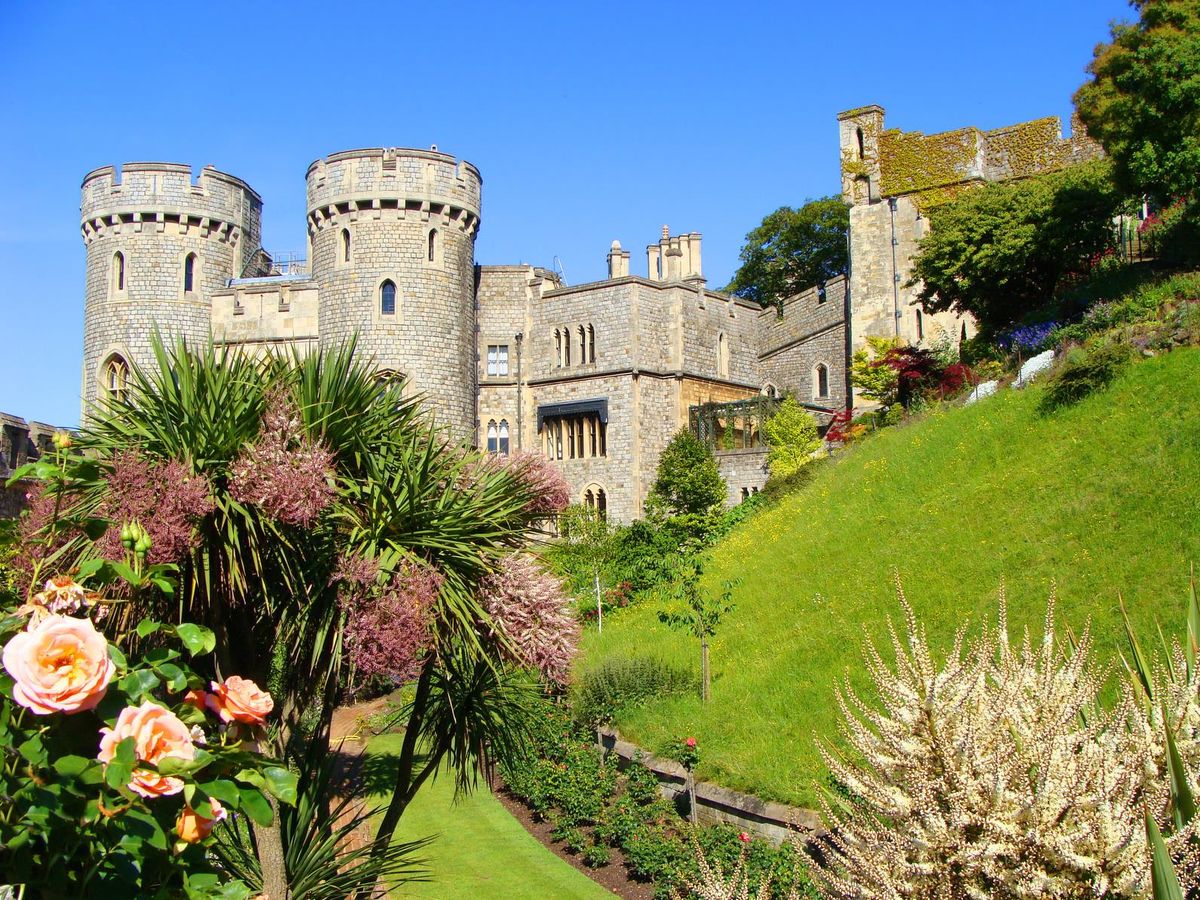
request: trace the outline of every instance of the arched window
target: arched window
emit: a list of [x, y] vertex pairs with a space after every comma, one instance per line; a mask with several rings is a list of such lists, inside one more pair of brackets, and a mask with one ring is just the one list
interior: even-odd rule
[[858, 127], [856, 130], [858, 157], [859, 161], [863, 159], [865, 155], [865, 150], [864, 133], [862, 128]]
[[428, 232], [427, 243], [427, 260], [430, 262], [434, 262], [436, 258], [436, 252], [437, 248], [436, 244], [437, 240], [437, 229], [432, 229]]
[[718, 335], [717, 350], [717, 355], [718, 377], [729, 377], [729, 355], [727, 338], [723, 332]]
[[487, 425], [486, 434], [486, 446], [487, 452], [492, 453], [498, 452], [498, 444], [499, 434], [496, 420], [490, 420]]
[[124, 254], [121, 252], [116, 252], [113, 257], [112, 268], [112, 291], [115, 293], [125, 291], [126, 267]]
[[964, 341], [968, 340], [967, 330], [965, 320], [961, 326], [960, 337], [960, 341]]
[[606, 519], [607, 507], [606, 492], [602, 489], [597, 489], [596, 494], [596, 510], [599, 517], [602, 520]]
[[586, 333], [583, 325], [579, 325], [577, 331], [579, 346], [579, 360], [580, 364], [584, 364], [588, 362], [587, 352]]
[[816, 366], [815, 371], [814, 385], [815, 391], [814, 398], [821, 399], [828, 398], [829, 394], [829, 388], [828, 369], [826, 365], [822, 363]]
[[563, 366], [571, 366], [571, 333], [569, 327], [563, 328], [563, 340], [562, 344], [563, 352]]
[[111, 400], [117, 402], [123, 402], [127, 395], [127, 385], [129, 370], [128, 363], [119, 355], [114, 354], [106, 361], [103, 371], [103, 387]]
[[922, 313], [919, 309], [915, 311], [915, 320], [917, 335], [917, 340], [919, 341], [923, 340], [923, 322]]
[[396, 309], [396, 288], [393, 282], [389, 280], [385, 280], [381, 286], [380, 291], [380, 310], [382, 315], [395, 315]]
[[595, 363], [595, 332], [593, 327], [590, 323], [587, 327], [588, 345], [588, 362]]
[[762, 390], [763, 395], [770, 399], [776, 399], [778, 396], [778, 390], [775, 385], [771, 383], [767, 383]]
[[817, 296], [818, 304], [824, 304], [827, 300], [827, 292], [825, 284], [822, 283], [818, 285]]
[[506, 419], [502, 419], [499, 424], [499, 452], [505, 454], [509, 454], [510, 443], [509, 424]]
[[351, 238], [349, 229], [343, 228], [341, 232], [341, 254], [340, 259], [343, 264], [348, 264], [351, 259]]
[[592, 489], [588, 488], [584, 494], [584, 505], [590, 510], [595, 508], [595, 496]]
[[554, 332], [555, 348], [555, 363], [556, 367], [562, 367], [562, 337], [561, 332], [556, 328]]
[[195, 253], [188, 253], [184, 260], [183, 281], [183, 289], [184, 293], [192, 293], [195, 288], [195, 273], [197, 257]]

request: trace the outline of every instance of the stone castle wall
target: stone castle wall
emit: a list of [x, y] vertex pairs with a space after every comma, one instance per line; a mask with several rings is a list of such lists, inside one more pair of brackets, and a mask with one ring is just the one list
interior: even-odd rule
[[[322, 346], [344, 342], [357, 332], [360, 349], [374, 358], [377, 367], [406, 375], [409, 390], [426, 398], [437, 420], [462, 437], [472, 434], [475, 422], [474, 242], [480, 220], [481, 179], [475, 167], [435, 151], [375, 149], [338, 153], [312, 163], [307, 174], [311, 271], [320, 288], [319, 332]], [[395, 310], [389, 314], [380, 307], [385, 281], [395, 285]]]
[[260, 278], [236, 283], [213, 294], [211, 305], [211, 331], [214, 344], [223, 347], [237, 347], [253, 354], [268, 353], [290, 353], [293, 349], [305, 354], [317, 348], [319, 339], [319, 290], [314, 280], [307, 278], [298, 279]]
[[36, 486], [33, 481], [23, 480], [9, 486], [5, 484], [13, 472], [26, 463], [36, 461], [44, 454], [52, 451], [52, 438], [57, 428], [38, 422], [29, 422], [19, 417], [0, 412], [0, 518], [16, 518], [26, 506], [26, 494]]
[[[847, 393], [846, 374], [846, 315], [847, 311], [846, 280], [840, 276], [819, 287], [814, 287], [786, 299], [780, 310], [768, 309], [759, 313], [758, 363], [764, 383], [775, 388], [777, 394], [792, 394], [800, 400], [837, 408], [845, 406]], [[818, 389], [817, 368], [820, 364], [826, 366], [828, 389], [823, 395]]]
[[[84, 325], [85, 339], [81, 392], [85, 410], [98, 399], [106, 363], [115, 356], [142, 367], [152, 362], [151, 336], [156, 327], [165, 338], [182, 337], [197, 346], [209, 341], [212, 295], [224, 288], [227, 280], [238, 276], [260, 242], [261, 198], [241, 180], [206, 167], [193, 185], [189, 166], [161, 163], [128, 163], [119, 170], [107, 166], [87, 174], [82, 185], [81, 228], [87, 252]], [[189, 253], [196, 255], [192, 291], [185, 291], [184, 266]], [[124, 278], [120, 284], [119, 260], [123, 260]]]
[[956, 341], [975, 332], [972, 320], [948, 312], [929, 317], [915, 303], [921, 286], [907, 286], [919, 241], [927, 233], [929, 210], [980, 183], [1024, 178], [1055, 171], [1099, 155], [1101, 150], [1074, 121], [1071, 137], [1063, 138], [1059, 119], [1048, 117], [988, 131], [967, 127], [930, 135], [885, 128], [883, 107], [867, 105], [838, 115], [843, 199], [850, 206], [851, 308], [851, 349], [859, 349], [867, 336], [898, 337], [917, 345], [947, 337]]

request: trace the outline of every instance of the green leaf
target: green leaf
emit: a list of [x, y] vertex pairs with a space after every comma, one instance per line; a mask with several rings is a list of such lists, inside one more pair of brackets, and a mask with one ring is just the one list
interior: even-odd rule
[[267, 799], [257, 790], [253, 788], [245, 788], [240, 791], [241, 797], [240, 807], [253, 821], [262, 826], [270, 826], [273, 820], [273, 811]]
[[1147, 812], [1145, 822], [1148, 841], [1152, 850], [1152, 900], [1184, 900], [1182, 890], [1165, 842], [1156, 824]]
[[211, 797], [215, 798], [224, 804], [235, 809], [240, 806], [241, 798], [240, 790], [234, 782], [224, 779], [215, 779], [211, 781], [201, 783], [197, 786]]
[[179, 693], [183, 691], [187, 688], [188, 678], [186, 674], [182, 669], [175, 665], [170, 663], [166, 663], [157, 667], [158, 672], [167, 682], [168, 690], [172, 693]]
[[105, 780], [109, 787], [118, 790], [125, 787], [131, 779], [136, 762], [136, 746], [134, 738], [128, 736], [117, 745], [113, 758], [106, 764], [105, 773]]
[[144, 638], [162, 628], [161, 623], [144, 617], [138, 624], [135, 629], [136, 633], [139, 637]]
[[1122, 597], [1119, 595], [1120, 608], [1128, 645], [1133, 661], [1133, 668], [1147, 699], [1153, 702], [1152, 670], [1143, 653], [1135, 635]]
[[213, 754], [201, 748], [196, 748], [194, 757], [189, 759], [173, 756], [166, 756], [160, 759], [157, 765], [158, 773], [165, 775], [175, 775], [199, 771], [211, 763], [214, 759]]
[[47, 757], [47, 753], [41, 735], [36, 733], [17, 747], [19, 753], [34, 766], [39, 768], [45, 765]]
[[120, 682], [120, 689], [133, 700], [138, 700], [152, 693], [160, 684], [160, 679], [153, 671], [145, 669], [130, 671]]
[[1171, 794], [1173, 802], [1173, 813], [1176, 830], [1182, 830], [1196, 816], [1196, 800], [1188, 779], [1188, 773], [1177, 747], [1175, 739], [1169, 724], [1165, 701], [1162, 710], [1166, 740], [1168, 769]]
[[278, 799], [282, 802], [294, 806], [297, 800], [297, 794], [298, 778], [296, 774], [282, 767], [267, 767], [263, 772], [267, 789]]
[[94, 763], [94, 760], [84, 757], [76, 755], [68, 755], [59, 758], [53, 762], [53, 769], [60, 775], [67, 777], [75, 777], [80, 775], [90, 766]]
[[[88, 559], [79, 564], [77, 574], [77, 579], [82, 581], [92, 577], [103, 568], [105, 561], [101, 559]], [[105, 522], [106, 529], [108, 523]]]
[[241, 782], [252, 785], [264, 791], [268, 789], [263, 774], [254, 769], [244, 768], [235, 773], [234, 778]]
[[152, 815], [135, 807], [126, 811], [123, 815], [127, 831], [132, 834], [136, 834], [143, 842], [156, 849], [164, 851], [167, 849], [167, 838], [158, 822]]
[[215, 635], [211, 630], [192, 623], [183, 623], [175, 627], [176, 632], [179, 637], [192, 656], [203, 655], [211, 652], [215, 647]]
[[127, 668], [128, 664], [127, 659], [122, 651], [114, 644], [110, 642], [108, 646], [108, 653], [113, 662], [118, 668], [123, 669]]

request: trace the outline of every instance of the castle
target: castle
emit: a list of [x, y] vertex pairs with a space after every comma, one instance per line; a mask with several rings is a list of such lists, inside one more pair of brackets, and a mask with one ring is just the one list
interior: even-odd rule
[[971, 129], [928, 137], [883, 131], [883, 109], [868, 107], [839, 115], [844, 198], [851, 207], [850, 274], [801, 292], [772, 310], [709, 289], [702, 273], [700, 234], [664, 232], [646, 248], [646, 276], [631, 274], [630, 253], [614, 241], [607, 253], [607, 279], [570, 287], [544, 267], [476, 265], [473, 246], [482, 220], [482, 176], [472, 164], [438, 151], [388, 148], [344, 151], [313, 162], [306, 173], [308, 253], [304, 260], [274, 259], [260, 246], [262, 199], [245, 181], [207, 166], [194, 179], [188, 165], [135, 162], [92, 171], [82, 181], [81, 227], [87, 254], [82, 395], [85, 413], [102, 395], [122, 395], [131, 365], [148, 364], [153, 330], [256, 353], [334, 345], [355, 336], [383, 377], [403, 379], [406, 391], [422, 397], [439, 423], [488, 452], [537, 451], [558, 462], [577, 499], [622, 522], [641, 516], [661, 451], [697, 407], [719, 403], [717, 423], [725, 438], [717, 455], [733, 504], [765, 483], [764, 453], [745, 400], [792, 393], [825, 420], [849, 401], [848, 360], [867, 335], [897, 335], [919, 344], [939, 328], [958, 340], [971, 325], [947, 313], [924, 321], [903, 284], [922, 224], [924, 199], [971, 183], [1047, 170], [1081, 155], [1057, 136], [1057, 120], [1039, 120], [1025, 143]]

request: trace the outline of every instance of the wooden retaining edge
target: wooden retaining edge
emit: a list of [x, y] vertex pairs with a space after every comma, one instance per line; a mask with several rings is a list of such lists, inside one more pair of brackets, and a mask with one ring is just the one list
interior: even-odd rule
[[[707, 782], [696, 782], [695, 787], [696, 817], [699, 822], [710, 824], [729, 824], [762, 837], [778, 845], [789, 838], [808, 843], [824, 834], [825, 829], [818, 812], [769, 801]], [[623, 740], [614, 728], [599, 728], [597, 734], [597, 745], [607, 753], [617, 757], [619, 768], [626, 768], [636, 757], [658, 777], [662, 794], [674, 802], [684, 816], [688, 814], [688, 771], [676, 761], [653, 756], [630, 742]]]

